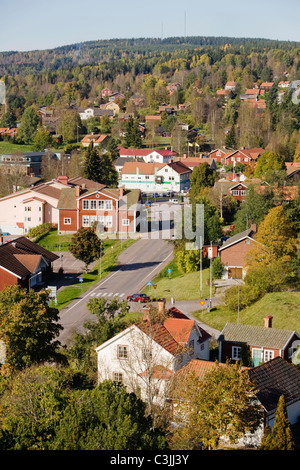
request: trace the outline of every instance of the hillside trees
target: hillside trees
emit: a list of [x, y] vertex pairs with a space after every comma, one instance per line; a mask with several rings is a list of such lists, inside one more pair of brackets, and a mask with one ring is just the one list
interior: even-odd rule
[[11, 370], [20, 370], [33, 364], [61, 358], [57, 352], [58, 344], [56, 339], [62, 327], [58, 324], [58, 310], [49, 305], [49, 292], [43, 291], [35, 293], [32, 289], [28, 291], [18, 286], [9, 286], [0, 292], [0, 339], [5, 343], [6, 355], [6, 364], [1, 370], [2, 373], [7, 368]]
[[18, 130], [18, 140], [26, 144], [31, 143], [36, 132], [38, 125], [40, 121], [39, 117], [34, 107], [30, 106], [30, 107], [26, 108], [22, 116], [19, 129]]

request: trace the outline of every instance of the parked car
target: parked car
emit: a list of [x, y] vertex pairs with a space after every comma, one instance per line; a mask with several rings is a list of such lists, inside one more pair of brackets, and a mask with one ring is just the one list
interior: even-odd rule
[[174, 204], [178, 204], [178, 199], [169, 199], [169, 203], [170, 202]]
[[150, 297], [143, 293], [135, 293], [137, 294], [132, 294], [134, 295], [127, 296], [127, 300], [129, 301], [138, 302], [144, 303], [150, 301]]

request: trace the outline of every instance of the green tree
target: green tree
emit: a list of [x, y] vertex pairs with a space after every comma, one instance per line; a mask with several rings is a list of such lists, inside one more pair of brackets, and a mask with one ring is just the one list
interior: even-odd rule
[[190, 182], [191, 188], [189, 192], [191, 197], [195, 197], [199, 196], [204, 188], [213, 186], [215, 181], [215, 172], [210, 167], [207, 163], [203, 163], [194, 168], [190, 177]]
[[101, 242], [95, 232], [92, 228], [85, 228], [81, 227], [73, 236], [68, 250], [72, 253], [75, 258], [83, 262], [84, 262], [86, 271], [87, 273], [89, 264], [100, 258]]
[[261, 177], [271, 171], [271, 172], [276, 171], [285, 170], [285, 158], [277, 153], [269, 151], [267, 151], [262, 154], [259, 158], [255, 169], [254, 174], [257, 177]]
[[269, 426], [265, 431], [262, 441], [261, 445], [260, 450], [295, 450], [295, 444], [294, 442], [290, 424], [288, 418], [285, 400], [284, 395], [281, 395], [278, 401], [274, 425], [272, 431]]
[[53, 145], [53, 141], [52, 137], [47, 130], [43, 127], [39, 127], [33, 138], [33, 146], [35, 151], [43, 151], [47, 148], [52, 146]]
[[91, 142], [88, 147], [85, 153], [84, 162], [84, 174], [85, 178], [95, 182], [99, 182], [102, 183], [99, 178], [101, 172], [100, 167], [100, 161], [99, 154], [96, 148], [94, 147], [93, 142]]
[[145, 404], [132, 393], [127, 393], [125, 387], [119, 382], [105, 381], [92, 390], [88, 390], [66, 408], [64, 415], [60, 423], [52, 449], [57, 450], [125, 450], [131, 451], [138, 450], [157, 450], [166, 448], [164, 433], [157, 430], [153, 430], [151, 418], [145, 416]]
[[213, 278], [216, 279], [221, 279], [223, 272], [224, 268], [221, 261], [220, 257], [219, 256], [215, 258], [214, 259], [212, 263], [212, 270]]
[[39, 125], [40, 120], [39, 116], [34, 107], [31, 106], [26, 108], [22, 116], [20, 124], [18, 131], [18, 140], [26, 144], [28, 144], [32, 142], [37, 129], [38, 123]]
[[8, 128], [12, 128], [16, 127], [16, 122], [17, 122], [15, 114], [12, 110], [8, 110], [7, 112], [3, 114], [1, 119], [0, 122], [0, 126], [3, 127]]
[[124, 144], [126, 148], [141, 148], [142, 146], [142, 141], [141, 132], [138, 125], [138, 120], [132, 118], [134, 117], [130, 116], [126, 125], [126, 132], [125, 137]]
[[225, 146], [229, 148], [233, 148], [233, 150], [236, 146], [236, 141], [234, 125], [232, 125], [230, 130], [228, 134], [225, 138]]
[[47, 450], [55, 435], [55, 429], [58, 425], [65, 409], [69, 401], [70, 389], [73, 379], [68, 370], [62, 367], [55, 367], [52, 365], [36, 365], [25, 369], [15, 375], [11, 378], [1, 399], [0, 416], [0, 446], [1, 450]]
[[49, 302], [50, 299], [48, 291], [41, 291], [36, 293], [32, 290], [27, 291], [19, 286], [9, 286], [0, 292], [0, 339], [5, 342], [6, 354], [6, 367], [8, 366], [14, 370], [19, 370], [36, 363], [40, 363], [46, 361], [56, 360], [61, 357], [57, 351], [59, 344], [55, 339], [62, 328], [58, 323], [59, 314], [56, 308], [50, 307]]
[[117, 171], [114, 165], [113, 160], [110, 154], [108, 153], [103, 153], [99, 155], [99, 163], [100, 161], [99, 168], [98, 181], [108, 186], [113, 187], [117, 187], [119, 179], [119, 176]]
[[67, 112], [59, 119], [58, 123], [57, 132], [62, 135], [64, 142], [76, 142], [79, 135], [80, 127], [81, 129], [82, 123], [80, 117], [78, 113], [73, 111], [71, 112]]

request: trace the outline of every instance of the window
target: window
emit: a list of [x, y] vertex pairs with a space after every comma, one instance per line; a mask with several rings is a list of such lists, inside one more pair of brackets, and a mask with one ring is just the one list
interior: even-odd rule
[[125, 226], [129, 226], [129, 219], [122, 219], [122, 225]]
[[112, 210], [112, 201], [111, 200], [107, 200], [106, 203], [106, 210]]
[[98, 203], [98, 209], [104, 209], [104, 201], [103, 200], [99, 200]]
[[246, 190], [241, 190], [241, 194], [242, 196], [246, 195]]
[[152, 350], [149, 348], [143, 348], [143, 361], [151, 361], [152, 359]]
[[40, 213], [42, 209], [39, 205], [39, 211]]
[[265, 350], [264, 353], [264, 362], [267, 362], [274, 358], [274, 351], [269, 350]]
[[105, 224], [105, 216], [101, 215], [102, 216], [98, 216], [98, 222], [102, 225], [104, 226]]
[[147, 174], [145, 177], [146, 180], [149, 180], [149, 176]]
[[190, 340], [192, 341], [189, 341], [188, 348], [189, 346], [189, 354], [192, 355], [194, 354], [194, 340]]
[[119, 382], [123, 382], [123, 374], [119, 372], [113, 372], [113, 381]]
[[106, 216], [106, 224], [104, 224], [108, 227], [112, 227], [112, 216]]
[[89, 201], [87, 200], [83, 200], [83, 204], [82, 208], [83, 206], [83, 210], [88, 210], [89, 208]]
[[31, 207], [29, 207], [25, 206], [25, 211], [31, 211]]
[[118, 358], [121, 359], [128, 359], [128, 347], [126, 346], [118, 346], [117, 355], [118, 353]]
[[31, 222], [29, 221], [31, 221], [31, 217], [25, 217], [25, 221]]
[[83, 216], [82, 221], [82, 225], [86, 227], [90, 226], [89, 225], [89, 216]]
[[239, 191], [237, 190], [233, 190], [232, 193], [233, 196], [238, 196], [239, 195]]
[[232, 349], [232, 359], [235, 360], [240, 360], [241, 358], [241, 347], [233, 346]]
[[90, 209], [92, 210], [97, 208], [97, 201], [95, 200], [91, 200], [90, 203]]
[[90, 223], [91, 225], [96, 222], [97, 222], [97, 216], [90, 216]]
[[70, 225], [71, 223], [71, 218], [64, 218], [64, 224], [66, 225]]

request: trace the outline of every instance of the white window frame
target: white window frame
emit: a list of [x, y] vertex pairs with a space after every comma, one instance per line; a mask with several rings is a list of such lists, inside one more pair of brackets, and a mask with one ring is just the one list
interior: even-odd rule
[[97, 200], [90, 200], [90, 210], [96, 210], [97, 208]]
[[64, 225], [71, 225], [71, 218], [66, 218], [68, 217], [64, 218]]
[[112, 216], [106, 216], [105, 219], [105, 226], [108, 227], [112, 227], [112, 225], [113, 221]]
[[104, 210], [104, 202], [106, 201], [102, 200], [98, 200], [98, 210]]
[[129, 357], [129, 350], [128, 346], [124, 345], [117, 345], [117, 357], [118, 359], [122, 359], [127, 360]]
[[114, 381], [123, 383], [123, 373], [121, 372], [113, 372], [112, 376], [113, 376], [112, 380]]
[[130, 222], [128, 218], [126, 219], [122, 219], [122, 226], [129, 226]]
[[241, 360], [241, 349], [243, 349], [239, 346], [232, 346], [232, 360]]
[[89, 227], [89, 222], [90, 224], [89, 220], [89, 216], [85, 216], [85, 214], [82, 218], [82, 226], [85, 227]]
[[112, 201], [110, 200], [106, 200], [106, 205], [105, 203], [106, 210], [112, 210]]
[[274, 359], [274, 352], [273, 350], [269, 350], [265, 349], [263, 352], [263, 361], [266, 362], [270, 361], [270, 360]]
[[[82, 209], [85, 210], [89, 210], [89, 200], [83, 200], [82, 205]], [[87, 206], [87, 207], [84, 206], [88, 205]]]

